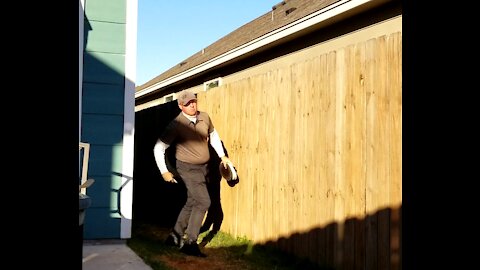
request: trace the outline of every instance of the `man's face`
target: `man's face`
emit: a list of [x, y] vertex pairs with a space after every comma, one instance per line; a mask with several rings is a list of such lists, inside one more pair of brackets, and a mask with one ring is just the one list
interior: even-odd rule
[[197, 101], [195, 100], [190, 100], [189, 102], [184, 105], [179, 105], [179, 108], [186, 114], [191, 116], [195, 116], [197, 113]]

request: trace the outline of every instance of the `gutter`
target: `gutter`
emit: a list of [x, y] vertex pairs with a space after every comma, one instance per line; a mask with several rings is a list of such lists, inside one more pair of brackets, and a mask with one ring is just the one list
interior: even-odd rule
[[[184, 71], [136, 92], [134, 98], [139, 98], [160, 89], [182, 80], [188, 78], [238, 57], [256, 50], [271, 43], [273, 43], [310, 27], [327, 21], [344, 13], [357, 9], [355, 13], [367, 10], [381, 3], [391, 1], [389, 0], [345, 0], [337, 2], [307, 16], [266, 34], [258, 38], [229, 51], [223, 54], [209, 60], [188, 70]], [[368, 3], [373, 5], [364, 5]], [[350, 13], [348, 16], [354, 15]]]

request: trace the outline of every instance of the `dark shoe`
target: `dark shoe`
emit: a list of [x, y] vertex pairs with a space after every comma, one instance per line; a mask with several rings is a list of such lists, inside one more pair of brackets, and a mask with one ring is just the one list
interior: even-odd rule
[[201, 252], [197, 243], [195, 242], [191, 242], [193, 243], [184, 243], [182, 247], [180, 249], [181, 252], [188, 255], [200, 257], [207, 257], [207, 255]]
[[180, 243], [179, 238], [173, 231], [172, 233], [170, 233], [165, 241], [165, 244], [169, 246], [176, 246], [178, 247]]

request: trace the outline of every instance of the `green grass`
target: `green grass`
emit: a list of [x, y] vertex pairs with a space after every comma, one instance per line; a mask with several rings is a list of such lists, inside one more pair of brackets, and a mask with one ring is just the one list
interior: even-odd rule
[[164, 245], [158, 237], [155, 237], [155, 232], [153, 227], [146, 226], [141, 228], [134, 231], [132, 237], [127, 241], [127, 245], [149, 265], [155, 270], [175, 270], [167, 266], [163, 261], [159, 259], [159, 255], [176, 256], [177, 251], [171, 247]]
[[[279, 270], [291, 270], [295, 269], [310, 270], [321, 270], [330, 268], [321, 267], [308, 261], [285, 253], [273, 247], [262, 245], [255, 245], [248, 239], [244, 237], [234, 237], [224, 232], [220, 231], [209, 241], [203, 249], [207, 250], [208, 258], [214, 258], [205, 263], [211, 262], [215, 266], [210, 269], [219, 269], [218, 266], [224, 264], [224, 269], [241, 269], [270, 270], [274, 269]], [[162, 228], [154, 225], [142, 224], [132, 228], [132, 237], [127, 241], [127, 245], [149, 265], [155, 270], [171, 270], [178, 269], [169, 267], [167, 261], [174, 263], [180, 261], [185, 264], [185, 255], [179, 252], [176, 247], [167, 246], [163, 243], [168, 233], [168, 229]], [[208, 235], [207, 231], [199, 236], [199, 243]], [[193, 259], [192, 264], [196, 263]]]
[[[262, 245], [254, 245], [253, 242], [243, 237], [239, 237], [235, 238], [230, 235], [219, 231], [207, 246], [210, 248], [228, 248], [230, 259], [244, 260], [251, 269], [266, 270], [276, 269], [279, 270], [291, 270], [295, 269], [310, 270], [326, 269], [314, 264], [307, 260], [300, 259], [294, 256], [285, 253], [275, 248]], [[200, 237], [204, 237], [203, 233]]]

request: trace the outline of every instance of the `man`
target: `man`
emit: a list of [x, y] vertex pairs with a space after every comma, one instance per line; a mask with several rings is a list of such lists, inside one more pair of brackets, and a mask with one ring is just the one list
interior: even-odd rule
[[178, 183], [166, 166], [165, 151], [171, 144], [176, 143], [175, 155], [177, 172], [187, 188], [187, 199], [177, 218], [175, 225], [167, 240], [167, 244], [173, 244], [179, 246], [181, 251], [186, 254], [201, 257], [206, 257], [198, 247], [197, 240], [202, 222], [211, 202], [206, 185], [208, 174], [208, 162], [210, 158], [208, 143], [212, 146], [225, 168], [229, 162], [234, 165], [225, 155], [220, 138], [208, 114], [197, 110], [197, 97], [192, 93], [184, 89], [178, 96], [177, 101], [181, 112], [167, 126], [154, 147], [154, 154], [157, 165], [164, 180], [168, 182]]

